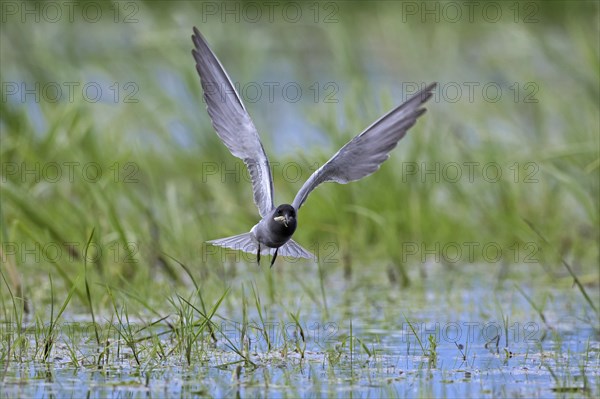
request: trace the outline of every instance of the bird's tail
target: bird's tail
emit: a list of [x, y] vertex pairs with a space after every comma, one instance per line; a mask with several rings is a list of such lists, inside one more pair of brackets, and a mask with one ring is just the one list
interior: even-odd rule
[[[208, 243], [213, 245], [242, 251], [253, 254], [257, 254], [258, 244], [252, 233], [251, 232], [234, 236], [208, 241]], [[286, 244], [279, 248], [278, 255], [288, 257], [298, 258], [317, 259], [314, 255], [302, 247], [294, 241], [290, 239]], [[261, 255], [272, 255], [276, 249], [264, 246], [261, 246]]]
[[279, 248], [278, 254], [285, 257], [302, 258], [316, 260], [315, 255], [305, 249], [293, 240], [291, 239], [285, 244]]
[[[233, 236], [214, 240], [208, 241], [208, 243], [213, 245], [242, 251], [253, 254], [256, 254], [257, 252], [258, 245], [252, 233], [248, 232], [243, 234]], [[268, 247], [262, 246], [261, 249], [261, 255], [266, 255], [270, 254]]]

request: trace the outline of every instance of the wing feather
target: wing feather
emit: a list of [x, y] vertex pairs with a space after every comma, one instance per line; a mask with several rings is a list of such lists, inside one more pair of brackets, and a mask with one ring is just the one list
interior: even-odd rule
[[268, 160], [256, 129], [240, 98], [223, 67], [198, 30], [194, 26], [192, 38], [195, 47], [192, 51], [196, 64], [197, 71], [200, 76], [208, 113], [217, 134], [233, 155], [243, 160], [250, 173], [253, 189], [254, 201], [262, 217], [268, 215], [273, 208], [273, 184]]
[[395, 148], [398, 142], [415, 123], [418, 118], [427, 110], [421, 107], [431, 96], [436, 83], [432, 83], [408, 100], [379, 119], [345, 145], [322, 166], [312, 174], [299, 191], [292, 204], [296, 210], [300, 209], [310, 193], [320, 184], [324, 182], [337, 182], [343, 184], [363, 178], [377, 171], [383, 162], [388, 159], [390, 151]]

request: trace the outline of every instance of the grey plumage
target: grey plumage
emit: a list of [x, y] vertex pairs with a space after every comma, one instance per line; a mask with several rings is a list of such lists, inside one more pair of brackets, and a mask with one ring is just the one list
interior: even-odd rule
[[278, 253], [284, 256], [310, 258], [315, 256], [291, 239], [297, 225], [297, 212], [305, 202], [309, 194], [322, 182], [337, 182], [343, 184], [360, 179], [374, 173], [389, 156], [389, 153], [425, 111], [421, 106], [429, 99], [436, 84], [431, 84], [404, 103], [383, 116], [345, 145], [321, 167], [311, 175], [299, 191], [291, 205], [283, 204], [275, 208], [273, 200], [273, 184], [268, 160], [256, 129], [241, 100], [224, 69], [195, 26], [192, 38], [195, 48], [192, 52], [201, 81], [208, 112], [217, 134], [233, 155], [243, 160], [250, 172], [253, 187], [254, 201], [259, 210], [262, 220], [253, 227], [251, 232], [208, 242], [215, 245], [257, 254], [259, 260], [261, 254], [269, 254], [274, 249], [272, 265]]
[[274, 208], [273, 201], [273, 184], [268, 160], [256, 129], [232, 83], [219, 61], [210, 49], [198, 30], [194, 27], [194, 33], [192, 37], [195, 47], [192, 53], [196, 61], [196, 69], [200, 76], [208, 112], [214, 127], [218, 135], [233, 155], [243, 160], [249, 170], [253, 187], [254, 201], [259, 210], [260, 216], [265, 217]]
[[297, 194], [292, 204], [298, 211], [312, 190], [322, 183], [331, 181], [344, 184], [349, 182], [358, 180], [371, 174], [378, 170], [382, 163], [389, 158], [389, 152], [396, 147], [398, 142], [415, 123], [418, 117], [422, 115], [427, 109], [419, 107], [429, 99], [436, 84], [432, 83], [407, 101], [386, 114], [345, 145], [322, 166], [309, 177]]

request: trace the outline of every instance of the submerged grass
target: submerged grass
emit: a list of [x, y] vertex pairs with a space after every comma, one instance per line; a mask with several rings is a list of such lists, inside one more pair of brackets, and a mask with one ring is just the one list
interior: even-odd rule
[[[56, 341], [57, 327], [58, 322], [66, 309], [72, 297], [75, 290], [75, 285], [72, 287], [57, 313], [55, 318], [54, 313], [54, 287], [52, 277], [53, 276], [49, 275], [50, 289], [50, 296], [51, 300], [50, 307], [49, 323], [47, 329], [43, 329], [42, 335], [43, 339], [43, 349], [42, 358], [43, 362], [48, 362], [53, 348]], [[39, 325], [44, 327], [44, 321], [38, 318]]]
[[[592, 300], [586, 289], [577, 276], [574, 272], [573, 269], [565, 259], [561, 257], [561, 262], [567, 270], [569, 274], [573, 279], [573, 283], [577, 286], [579, 290], [592, 310], [594, 311], [596, 318], [600, 317], [596, 303]], [[550, 244], [544, 237], [535, 227], [530, 221], [526, 221], [529, 226], [535, 233], [548, 247], [553, 248]]]

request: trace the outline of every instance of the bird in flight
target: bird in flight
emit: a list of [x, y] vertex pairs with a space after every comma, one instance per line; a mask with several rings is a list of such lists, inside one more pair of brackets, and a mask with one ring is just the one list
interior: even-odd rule
[[291, 239], [297, 227], [297, 214], [311, 192], [323, 182], [335, 182], [343, 184], [361, 179], [377, 171], [382, 163], [389, 157], [389, 153], [426, 110], [422, 106], [431, 96], [436, 83], [431, 84], [380, 118], [351, 140], [310, 176], [298, 192], [291, 204], [281, 204], [275, 208], [273, 198], [273, 182], [268, 160], [256, 129], [228, 75], [200, 32], [194, 26], [192, 38], [195, 47], [192, 52], [200, 78], [208, 113], [216, 133], [234, 156], [242, 159], [249, 171], [253, 188], [253, 197], [262, 219], [247, 233], [207, 242], [213, 245], [256, 254], [259, 265], [261, 254], [268, 255], [274, 250], [271, 262], [271, 268], [279, 254], [288, 257], [315, 259], [314, 255]]

